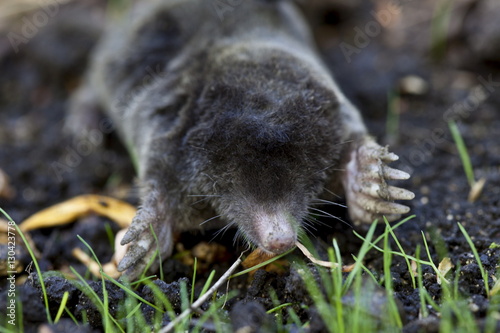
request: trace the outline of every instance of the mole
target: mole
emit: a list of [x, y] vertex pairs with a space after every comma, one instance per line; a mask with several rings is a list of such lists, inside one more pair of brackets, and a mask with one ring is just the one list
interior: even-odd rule
[[388, 185], [386, 181], [408, 179], [409, 174], [386, 165], [399, 158], [380, 145], [369, 135], [358, 110], [346, 99], [319, 55], [306, 21], [292, 1], [241, 0], [222, 15], [212, 0], [166, 0], [153, 2], [142, 2], [128, 11], [119, 22], [112, 19], [92, 55], [87, 76], [72, 100], [71, 112], [87, 112], [94, 107], [102, 109], [112, 120], [137, 166], [141, 204], [122, 242], [131, 246], [117, 268], [133, 279], [140, 275], [159, 248], [163, 259], [173, 252], [173, 233], [193, 229], [237, 227], [237, 236], [266, 253], [277, 254], [292, 249], [303, 231], [310, 209], [320, 201], [334, 200], [336, 195], [344, 195], [350, 218], [355, 223], [370, 223], [384, 216], [391, 222], [410, 210], [394, 200], [413, 200], [414, 194], [408, 190]]

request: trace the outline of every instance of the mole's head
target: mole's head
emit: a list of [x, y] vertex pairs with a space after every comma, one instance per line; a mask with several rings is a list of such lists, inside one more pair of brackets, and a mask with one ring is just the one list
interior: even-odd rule
[[[201, 120], [192, 131], [192, 143], [197, 153], [204, 155], [199, 168], [203, 182], [200, 190], [206, 195], [214, 195], [212, 203], [218, 214], [229, 223], [237, 225], [242, 236], [251, 243], [269, 253], [281, 253], [293, 247], [301, 230], [302, 220], [306, 216], [310, 202], [322, 191], [329, 173], [338, 167], [340, 152], [342, 147], [340, 122], [338, 118], [338, 102], [334, 93], [307, 76], [280, 71], [279, 66], [274, 66], [274, 70], [255, 68], [247, 72], [241, 67], [237, 78], [220, 80], [206, 87], [199, 102]], [[283, 70], [291, 71], [287, 65]]]

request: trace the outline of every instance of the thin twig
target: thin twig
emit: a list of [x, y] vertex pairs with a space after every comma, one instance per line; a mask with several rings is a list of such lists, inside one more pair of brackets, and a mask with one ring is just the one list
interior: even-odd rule
[[188, 316], [196, 309], [200, 307], [220, 286], [226, 282], [236, 269], [242, 262], [241, 258], [243, 254], [242, 252], [239, 257], [233, 264], [221, 277], [208, 291], [197, 299], [189, 308], [185, 310], [177, 317], [166, 326], [159, 331], [159, 333], [166, 333], [172, 331], [178, 323], [185, 319]]

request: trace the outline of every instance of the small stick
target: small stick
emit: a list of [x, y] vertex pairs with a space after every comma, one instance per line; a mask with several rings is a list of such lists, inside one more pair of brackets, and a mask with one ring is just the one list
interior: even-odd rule
[[243, 252], [233, 264], [209, 290], [203, 295], [198, 298], [189, 308], [185, 310], [177, 317], [166, 326], [159, 331], [159, 333], [166, 333], [172, 331], [178, 323], [188, 316], [196, 309], [200, 307], [221, 285], [225, 283], [236, 269], [242, 262], [241, 258], [243, 254]]

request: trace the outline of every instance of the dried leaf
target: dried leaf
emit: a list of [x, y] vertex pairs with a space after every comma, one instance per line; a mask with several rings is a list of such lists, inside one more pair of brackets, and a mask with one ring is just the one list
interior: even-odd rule
[[275, 255], [267, 253], [257, 248], [257, 249], [250, 253], [242, 263], [242, 266], [246, 269], [260, 264], [274, 257]]
[[135, 207], [123, 201], [108, 197], [99, 195], [81, 195], [50, 207], [36, 213], [19, 225], [23, 232], [39, 228], [51, 227], [68, 224], [78, 218], [93, 213], [107, 217], [117, 223], [120, 227], [125, 228], [129, 226], [136, 212]]
[[415, 260], [411, 260], [411, 272], [414, 277], [418, 276], [418, 266], [416, 261]]
[[[453, 267], [453, 265], [450, 258], [448, 257], [446, 257], [442, 259], [438, 266], [438, 270], [441, 274], [444, 277]], [[442, 282], [440, 277], [438, 274], [437, 278], [437, 282], [440, 286]], [[447, 283], [446, 279], [444, 282]]]
[[468, 201], [472, 203], [476, 201], [479, 197], [481, 194], [485, 184], [486, 180], [486, 178], [481, 178], [472, 185], [468, 196]]
[[[88, 267], [89, 271], [96, 277], [101, 278], [100, 269], [99, 264], [95, 261], [79, 248], [74, 248], [72, 252], [73, 256], [81, 262]], [[121, 276], [122, 273], [117, 270], [117, 266], [114, 262], [110, 262], [103, 265], [102, 266], [105, 273], [113, 278], [117, 278]]]
[[[256, 266], [265, 262], [271, 259], [277, 255], [267, 253], [259, 249], [257, 249], [250, 253], [247, 257], [242, 263], [241, 265], [246, 269]], [[284, 272], [284, 267], [288, 266], [288, 261], [285, 259], [278, 259], [263, 267], [267, 272], [274, 272], [280, 274]], [[248, 273], [252, 276], [258, 268]]]

